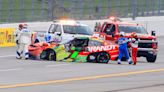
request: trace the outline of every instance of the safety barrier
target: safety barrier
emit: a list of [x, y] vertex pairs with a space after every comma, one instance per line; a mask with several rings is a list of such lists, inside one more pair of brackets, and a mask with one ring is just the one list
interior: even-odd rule
[[0, 28], [0, 47], [3, 47], [14, 46], [16, 45], [15, 42], [14, 38], [15, 40], [14, 35], [15, 28]]

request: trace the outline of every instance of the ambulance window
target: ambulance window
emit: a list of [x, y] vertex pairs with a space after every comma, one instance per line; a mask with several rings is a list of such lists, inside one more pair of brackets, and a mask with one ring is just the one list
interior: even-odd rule
[[89, 44], [87, 45], [92, 46], [102, 46], [102, 43], [98, 41], [93, 40], [89, 40]]

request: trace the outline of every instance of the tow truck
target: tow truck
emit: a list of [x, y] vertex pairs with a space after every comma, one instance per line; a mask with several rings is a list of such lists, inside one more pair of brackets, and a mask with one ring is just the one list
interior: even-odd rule
[[107, 40], [109, 40], [113, 42], [116, 42], [120, 36], [120, 32], [122, 31], [126, 33], [125, 36], [126, 37], [130, 39], [131, 37], [132, 39], [131, 33], [135, 33], [134, 32], [137, 34], [138, 42], [138, 50], [137, 57], [146, 57], [147, 62], [152, 63], [154, 63], [156, 61], [158, 49], [158, 43], [155, 31], [151, 31], [151, 34], [148, 33], [146, 29], [145, 29], [143, 25], [136, 23], [132, 23], [121, 21], [121, 20], [117, 18], [112, 16], [113, 17], [109, 17], [108, 20], [101, 25], [100, 24], [101, 23], [95, 23], [100, 25], [98, 25], [95, 26], [95, 32], [96, 30], [95, 35], [96, 35], [102, 39]]

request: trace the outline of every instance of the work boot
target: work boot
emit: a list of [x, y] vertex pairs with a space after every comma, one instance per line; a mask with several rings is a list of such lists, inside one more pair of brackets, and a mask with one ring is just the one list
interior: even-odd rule
[[121, 60], [118, 60], [118, 64], [120, 65], [121, 64]]
[[127, 63], [131, 64], [134, 62], [130, 61]]

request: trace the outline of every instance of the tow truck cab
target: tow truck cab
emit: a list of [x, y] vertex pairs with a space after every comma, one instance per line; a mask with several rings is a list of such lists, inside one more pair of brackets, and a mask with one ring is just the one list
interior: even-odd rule
[[117, 41], [120, 36], [120, 32], [122, 31], [125, 32], [125, 37], [130, 38], [132, 38], [131, 33], [134, 32], [137, 34], [138, 42], [138, 52], [137, 56], [140, 57], [146, 57], [147, 61], [147, 62], [151, 62], [152, 63], [156, 61], [157, 55], [158, 45], [157, 38], [155, 36], [155, 31], [151, 31], [153, 32], [150, 34], [148, 34], [148, 33], [144, 27], [142, 25], [134, 23], [130, 23], [119, 21], [111, 21], [109, 20], [108, 22], [104, 22], [102, 25], [102, 26], [96, 27], [94, 28], [98, 28], [100, 29], [95, 29], [100, 31], [94, 33], [99, 36], [101, 38], [105, 40], [109, 40], [113, 42]]

